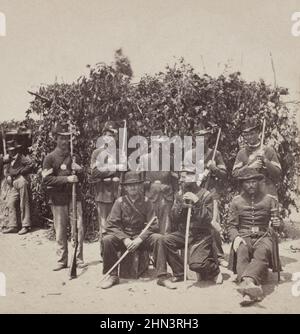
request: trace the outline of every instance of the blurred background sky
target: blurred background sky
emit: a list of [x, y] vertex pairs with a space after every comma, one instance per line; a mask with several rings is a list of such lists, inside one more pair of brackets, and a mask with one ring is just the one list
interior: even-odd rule
[[230, 71], [241, 70], [243, 79], [250, 80], [265, 79], [267, 83], [274, 84], [269, 52], [273, 55], [278, 85], [290, 88], [291, 99], [300, 98], [300, 69], [299, 65], [300, 45], [300, 37], [294, 37], [291, 33], [292, 22], [291, 17], [294, 12], [300, 12], [300, 0], [294, 0], [170, 0], [0, 0], [0, 11], [6, 15], [7, 27], [7, 35], [0, 38], [0, 120], [22, 119], [32, 97], [26, 91], [38, 89], [40, 84], [49, 84], [55, 82], [71, 82], [87, 71], [86, 65], [102, 61], [109, 63], [113, 61], [114, 51], [121, 47], [125, 55], [129, 57], [134, 73], [135, 82], [145, 73], [153, 74], [164, 69], [166, 64], [172, 64], [180, 57], [184, 57], [199, 73], [203, 73], [203, 63], [208, 74], [216, 76], [222, 73], [226, 63], [231, 66]]

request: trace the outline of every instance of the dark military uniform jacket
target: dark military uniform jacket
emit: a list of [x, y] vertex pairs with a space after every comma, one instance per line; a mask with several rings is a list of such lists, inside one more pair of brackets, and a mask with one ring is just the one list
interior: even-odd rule
[[236, 236], [240, 236], [244, 237], [254, 235], [262, 235], [266, 232], [268, 228], [271, 215], [271, 209], [275, 209], [278, 208], [278, 203], [276, 198], [268, 194], [261, 193], [256, 197], [249, 197], [247, 194], [243, 193], [239, 195], [234, 197], [231, 203], [229, 212], [228, 223], [228, 231], [230, 240], [233, 241]]
[[141, 156], [140, 161], [140, 170], [144, 171], [145, 175], [145, 185], [146, 195], [152, 202], [156, 202], [161, 200], [163, 197], [166, 201], [173, 202], [174, 198], [174, 193], [176, 188], [178, 177], [176, 173], [172, 171], [172, 166], [170, 163], [170, 171], [165, 171], [161, 170], [161, 166], [157, 166], [159, 170], [155, 171], [150, 170], [151, 168], [151, 163], [152, 157], [150, 152], [149, 154], [145, 154]]
[[[43, 184], [46, 188], [49, 196], [50, 202], [55, 205], [66, 205], [70, 203], [72, 196], [72, 184], [68, 182], [67, 178], [72, 174], [72, 161], [71, 157], [70, 152], [62, 152], [59, 148], [55, 148], [55, 150], [48, 154], [45, 158], [43, 164], [42, 176], [43, 180]], [[78, 183], [76, 187], [77, 191], [77, 200], [81, 200], [81, 194]], [[83, 173], [79, 173], [78, 177], [81, 179]], [[76, 158], [76, 162], [79, 163], [78, 158]]]
[[22, 154], [18, 153], [15, 158], [16, 159], [11, 159], [8, 161], [7, 172], [6, 170], [7, 175], [9, 175], [14, 179], [21, 175], [26, 178], [30, 173], [32, 173], [34, 168], [34, 164], [32, 160], [27, 156], [25, 156]]
[[[132, 202], [126, 194], [125, 196], [119, 197], [115, 202], [113, 206], [110, 214], [107, 221], [107, 225], [106, 232], [117, 237], [118, 239], [123, 240], [127, 238], [133, 238], [137, 237], [144, 228], [149, 221], [155, 216], [151, 201], [144, 197], [139, 198], [136, 202]], [[158, 231], [157, 223], [153, 222], [153, 223], [147, 231], [140, 237], [144, 240], [148, 238], [150, 234], [154, 233]]]
[[[254, 243], [263, 238], [271, 238], [272, 242], [272, 250], [270, 256], [266, 259], [269, 263], [269, 267], [273, 269], [274, 272], [281, 270], [281, 267], [278, 248], [278, 242], [276, 233], [268, 229], [271, 216], [271, 209], [278, 209], [278, 202], [275, 197], [261, 192], [256, 198], [252, 198], [243, 193], [233, 198], [230, 207], [228, 221], [228, 231], [230, 240], [233, 241], [237, 236], [241, 236], [243, 238], [251, 238]], [[232, 244], [229, 256], [229, 262], [228, 269], [236, 273], [237, 254], [233, 251], [233, 242]]]
[[[281, 166], [278, 159], [277, 155], [275, 151], [272, 147], [265, 147], [265, 158], [270, 161], [272, 167], [268, 168], [264, 167], [261, 170], [257, 171], [265, 175], [266, 192], [277, 197], [276, 184], [279, 180], [281, 173]], [[234, 165], [232, 173], [233, 177], [238, 177], [239, 173], [241, 169], [251, 164], [256, 158], [256, 153], [260, 148], [260, 146], [251, 148], [253, 147], [246, 146], [246, 147], [240, 150], [237, 155]]]
[[106, 159], [104, 159], [104, 162], [107, 162], [108, 158], [110, 158], [113, 164], [118, 164], [119, 160], [119, 151], [120, 150], [116, 149], [116, 156], [110, 155], [105, 148], [98, 148], [93, 151], [91, 159], [91, 176], [90, 181], [93, 185], [94, 189], [95, 201], [98, 202], [109, 203], [113, 203], [117, 197], [118, 192], [119, 182], [112, 181], [114, 177], [119, 177], [120, 173], [117, 171], [108, 171], [110, 170], [103, 171], [99, 170], [100, 165], [99, 164], [100, 160], [99, 158], [102, 152], [106, 154]]
[[[208, 177], [203, 183], [203, 187], [210, 191], [215, 199], [219, 199], [219, 193], [223, 190], [222, 181], [227, 175], [227, 171], [222, 155], [219, 151], [216, 151], [215, 159], [216, 167], [219, 169], [215, 172], [210, 172]], [[193, 149], [186, 152], [185, 161], [186, 166], [191, 166], [200, 163], [196, 159], [196, 149]], [[212, 149], [208, 148], [204, 155], [204, 167], [203, 165], [204, 170], [207, 169], [208, 162], [212, 159], [213, 153]]]
[[[199, 188], [196, 194], [198, 196], [199, 200], [193, 205], [191, 214], [190, 227], [190, 234], [196, 234], [202, 231], [206, 231], [211, 229], [211, 223], [213, 215], [213, 197], [210, 192], [203, 188]], [[177, 226], [177, 230], [184, 233], [186, 228], [186, 225], [188, 208], [183, 207], [183, 195], [180, 190], [176, 195], [175, 198], [171, 213], [175, 226]]]

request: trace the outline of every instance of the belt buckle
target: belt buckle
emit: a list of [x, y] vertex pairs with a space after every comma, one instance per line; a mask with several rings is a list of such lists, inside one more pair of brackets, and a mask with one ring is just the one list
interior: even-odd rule
[[255, 226], [251, 227], [251, 230], [252, 234], [258, 234], [259, 230], [259, 227], [258, 226]]

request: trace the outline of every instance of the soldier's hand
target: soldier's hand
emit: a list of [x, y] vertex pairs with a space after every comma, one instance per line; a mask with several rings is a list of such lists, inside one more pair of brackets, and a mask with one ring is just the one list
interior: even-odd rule
[[128, 252], [132, 252], [136, 250], [140, 245], [143, 241], [141, 238], [138, 237], [133, 240], [132, 241], [128, 248], [126, 248], [130, 251]]
[[221, 232], [222, 229], [220, 224], [219, 223], [216, 219], [213, 219], [211, 222], [211, 224], [215, 229], [217, 232]]
[[207, 166], [211, 171], [215, 171], [217, 169], [216, 162], [212, 160], [210, 160], [207, 165]]
[[5, 162], [9, 161], [10, 157], [9, 154], [7, 154], [3, 156], [3, 161]]
[[265, 156], [265, 151], [264, 149], [260, 149], [257, 153], [257, 158], [263, 162], [261, 163], [264, 163], [266, 159]]
[[12, 185], [12, 178], [9, 174], [9, 176], [7, 176], [6, 180], [8, 185]]
[[125, 238], [123, 242], [126, 248], [129, 249], [130, 245], [131, 245], [132, 241], [130, 238], [126, 238], [126, 240]]
[[258, 159], [256, 160], [249, 165], [247, 166], [250, 168], [256, 169], [258, 170], [262, 168], [263, 167], [263, 163], [261, 159]]
[[245, 244], [246, 246], [246, 242], [242, 237], [238, 236], [234, 239], [233, 245], [233, 249], [236, 253], [241, 243]]
[[199, 199], [197, 195], [191, 192], [186, 192], [183, 196], [183, 200], [186, 201], [192, 201], [190, 202], [194, 203], [198, 202]]
[[67, 177], [68, 183], [75, 183], [79, 182], [78, 179], [79, 178], [75, 175], [71, 175]]

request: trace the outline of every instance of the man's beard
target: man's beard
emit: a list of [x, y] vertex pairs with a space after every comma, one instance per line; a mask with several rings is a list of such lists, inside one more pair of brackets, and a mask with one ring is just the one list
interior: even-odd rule
[[185, 183], [183, 186], [183, 191], [186, 192], [190, 192], [195, 193], [197, 192], [199, 187], [197, 186], [196, 182], [188, 182], [190, 183]]

